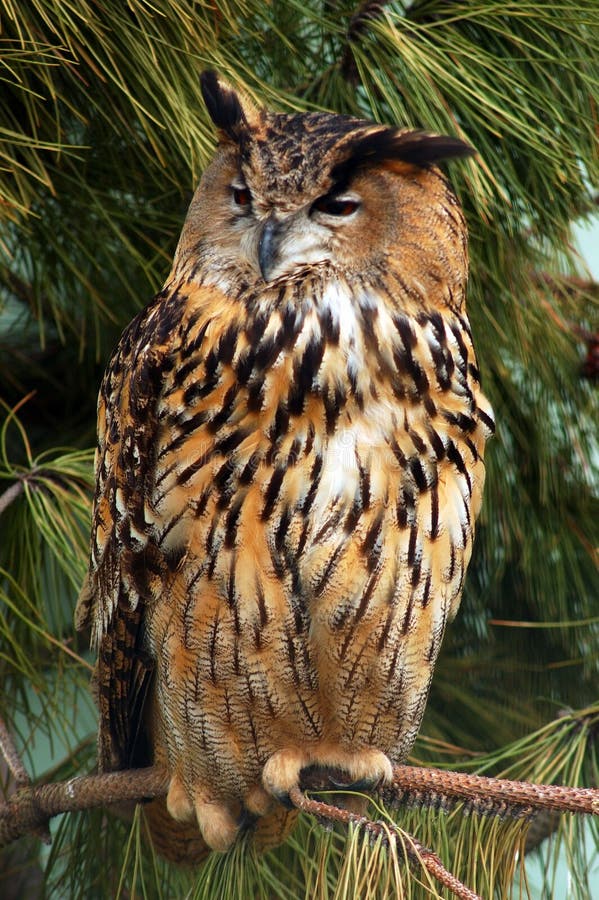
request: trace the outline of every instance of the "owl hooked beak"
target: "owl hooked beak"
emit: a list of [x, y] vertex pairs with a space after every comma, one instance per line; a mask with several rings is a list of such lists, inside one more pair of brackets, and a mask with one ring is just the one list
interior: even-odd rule
[[258, 233], [257, 256], [258, 267], [265, 282], [273, 281], [307, 266], [311, 266], [329, 260], [331, 255], [329, 244], [330, 232], [311, 220], [304, 208], [282, 218], [271, 213], [262, 224]]
[[265, 221], [260, 234], [258, 246], [258, 259], [260, 271], [264, 280], [269, 281], [272, 274], [276, 268], [281, 240], [284, 229], [282, 223], [271, 216]]

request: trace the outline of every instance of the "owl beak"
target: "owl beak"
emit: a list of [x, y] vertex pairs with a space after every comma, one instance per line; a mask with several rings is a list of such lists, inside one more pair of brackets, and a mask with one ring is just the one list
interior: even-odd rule
[[283, 230], [282, 223], [271, 217], [269, 217], [263, 225], [258, 244], [258, 259], [260, 271], [264, 280], [268, 281], [270, 276], [276, 267], [277, 259]]

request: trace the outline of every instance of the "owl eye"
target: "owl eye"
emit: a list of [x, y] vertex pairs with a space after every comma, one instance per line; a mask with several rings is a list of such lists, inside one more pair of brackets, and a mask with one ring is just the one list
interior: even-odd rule
[[337, 197], [329, 195], [324, 195], [316, 200], [312, 206], [312, 210], [327, 214], [327, 215], [339, 217], [346, 217], [351, 215], [359, 208], [360, 204], [358, 200], [351, 197]]
[[232, 191], [234, 203], [241, 209], [247, 211], [251, 206], [251, 202], [252, 198], [250, 190], [246, 187], [239, 187], [233, 186]]

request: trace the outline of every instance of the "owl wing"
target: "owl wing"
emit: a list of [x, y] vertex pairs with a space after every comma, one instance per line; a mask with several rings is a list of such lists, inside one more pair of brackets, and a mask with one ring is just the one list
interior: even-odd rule
[[91, 627], [93, 644], [99, 648], [95, 677], [95, 684], [100, 715], [98, 756], [100, 771], [149, 763], [144, 745], [142, 721], [144, 702], [152, 677], [152, 664], [143, 648], [145, 610], [154, 595], [160, 570], [160, 556], [152, 538], [151, 490], [157, 441], [157, 406], [164, 374], [173, 367], [172, 337], [181, 306], [177, 293], [165, 290], [127, 327], [110, 362], [103, 380], [98, 403], [98, 444], [95, 463], [96, 487], [92, 518], [90, 566], [77, 606], [75, 621], [77, 628]]

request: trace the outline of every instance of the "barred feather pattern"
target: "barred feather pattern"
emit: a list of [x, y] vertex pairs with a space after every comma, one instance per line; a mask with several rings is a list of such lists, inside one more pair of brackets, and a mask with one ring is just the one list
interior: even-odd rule
[[[157, 662], [156, 693], [162, 738], [185, 783], [211, 783], [224, 800], [244, 797], [258, 781], [267, 758], [281, 746], [332, 745], [347, 749], [376, 746], [397, 763], [407, 756], [417, 732], [446, 622], [457, 611], [484, 480], [483, 445], [492, 427], [491, 412], [480, 392], [468, 321], [457, 311], [442, 316], [406, 300], [400, 313], [386, 283], [351, 282], [326, 267], [316, 274], [260, 293], [239, 291], [233, 299], [212, 286], [171, 283], [125, 335], [102, 389], [93, 569], [102, 601], [95, 632], [109, 671], [125, 668], [128, 653], [138, 655], [139, 619], [143, 609], [146, 652]], [[136, 719], [129, 707], [109, 714], [118, 747], [130, 745], [124, 722]]]

